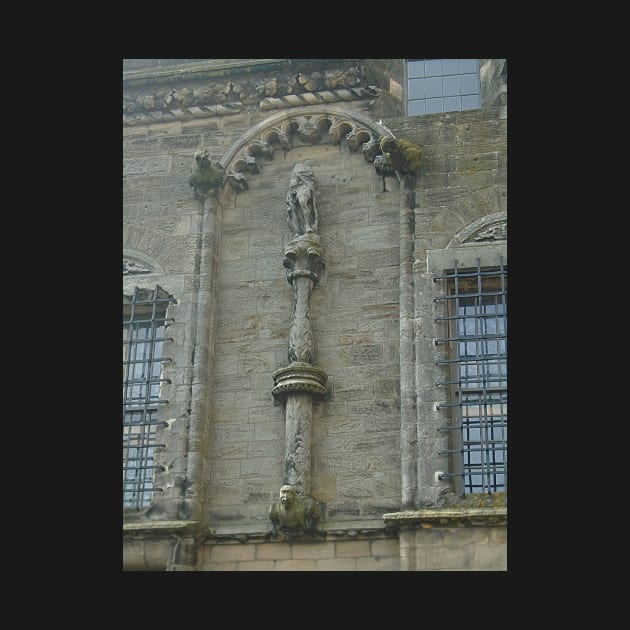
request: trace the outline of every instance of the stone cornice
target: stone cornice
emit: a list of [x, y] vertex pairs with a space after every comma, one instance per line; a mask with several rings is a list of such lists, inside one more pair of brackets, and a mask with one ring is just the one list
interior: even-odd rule
[[158, 68], [147, 68], [123, 71], [123, 89], [135, 87], [143, 87], [154, 85], [179, 83], [197, 80], [225, 78], [254, 72], [282, 70], [291, 65], [292, 59], [240, 59], [230, 60], [222, 59], [220, 60], [208, 60], [188, 61], [184, 63]]
[[208, 60], [199, 64], [191, 63], [173, 67], [123, 72], [123, 126], [131, 126], [163, 122], [184, 121], [219, 116], [230, 116], [249, 110], [263, 111], [376, 98], [380, 92], [376, 87], [367, 85], [365, 67], [358, 65], [357, 60], [343, 59], [301, 60], [221, 60], [221, 64]]
[[406, 511], [384, 514], [383, 519], [386, 526], [397, 529], [445, 527], [494, 527], [507, 525], [507, 507], [488, 507], [486, 508], [460, 508], [426, 509], [414, 511]]

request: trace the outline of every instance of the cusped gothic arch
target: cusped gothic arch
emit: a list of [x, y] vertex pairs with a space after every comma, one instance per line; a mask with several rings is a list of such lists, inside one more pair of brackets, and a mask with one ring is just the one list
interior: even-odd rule
[[330, 105], [322, 105], [322, 107], [313, 106], [297, 107], [275, 113], [252, 127], [237, 139], [218, 161], [226, 173], [226, 180], [234, 190], [243, 191], [249, 187], [248, 180], [262, 173], [259, 165], [261, 160], [272, 160], [276, 151], [289, 152], [298, 142], [300, 146], [317, 144], [330, 141], [334, 146], [344, 141], [352, 152], [362, 152], [367, 163], [373, 163], [376, 156], [381, 152], [379, 144], [382, 137], [392, 135], [385, 127], [361, 113]]

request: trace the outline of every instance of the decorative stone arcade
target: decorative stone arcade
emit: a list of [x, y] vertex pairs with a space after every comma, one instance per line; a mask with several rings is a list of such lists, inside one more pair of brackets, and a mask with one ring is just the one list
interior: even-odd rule
[[284, 483], [280, 491], [279, 501], [271, 506], [270, 515], [275, 531], [285, 536], [294, 536], [306, 533], [314, 533], [321, 515], [321, 506], [310, 496], [311, 460], [311, 431], [313, 398], [326, 396], [327, 375], [324, 371], [312, 365], [313, 353], [313, 336], [309, 313], [309, 302], [312, 288], [325, 264], [324, 251], [317, 233], [318, 221], [313, 168], [304, 164], [296, 164], [291, 175], [287, 197], [287, 221], [295, 237], [286, 246], [283, 264], [287, 269], [287, 281], [293, 285], [295, 295], [288, 347], [288, 366], [277, 370], [273, 373], [274, 385], [272, 392], [275, 397], [285, 402], [286, 440], [284, 472]]

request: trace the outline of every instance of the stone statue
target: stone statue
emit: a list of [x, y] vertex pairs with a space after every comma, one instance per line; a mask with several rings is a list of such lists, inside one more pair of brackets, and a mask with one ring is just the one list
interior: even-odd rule
[[295, 236], [316, 232], [318, 228], [318, 220], [315, 197], [314, 174], [313, 170], [310, 166], [303, 164], [296, 164], [291, 175], [287, 197], [287, 218], [289, 226], [293, 231]]
[[269, 515], [274, 527], [274, 531], [289, 536], [304, 533], [314, 533], [321, 516], [319, 504], [309, 496], [300, 494], [294, 486], [286, 484], [280, 488], [279, 501], [271, 504]]

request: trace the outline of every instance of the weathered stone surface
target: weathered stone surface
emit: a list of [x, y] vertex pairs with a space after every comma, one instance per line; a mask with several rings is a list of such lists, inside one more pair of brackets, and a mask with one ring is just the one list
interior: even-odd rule
[[[294, 236], [286, 218], [287, 184], [296, 163], [309, 164], [315, 176], [319, 235], [326, 259], [325, 273], [311, 289], [308, 319], [312, 328], [311, 360], [334, 382], [329, 401], [312, 402], [311, 482], [312, 496], [327, 503], [326, 519], [356, 524], [356, 533], [369, 528], [385, 528], [386, 515], [400, 510], [406, 497], [437, 506], [445, 483], [434, 481], [435, 470], [445, 462], [434, 453], [447, 447], [446, 436], [437, 433], [448, 417], [434, 405], [443, 393], [435, 384], [444, 374], [436, 364], [435, 286], [427, 269], [427, 251], [444, 248], [471, 224], [507, 209], [507, 122], [505, 109], [497, 108], [406, 118], [394, 84], [383, 83], [389, 105], [380, 96], [322, 106], [301, 104], [290, 111], [256, 109], [244, 96], [245, 84], [259, 86], [258, 100], [280, 98], [268, 81], [248, 71], [246, 81], [232, 80], [231, 94], [244, 108], [211, 109], [224, 103], [187, 103], [182, 84], [176, 91], [184, 109], [170, 121], [158, 116], [123, 128], [123, 246], [153, 259], [162, 271], [144, 281], [159, 284], [175, 296], [168, 365], [163, 390], [171, 402], [163, 414], [174, 422], [159, 434], [166, 445], [158, 460], [171, 468], [158, 477], [164, 488], [164, 514], [177, 514], [185, 492], [195, 514], [213, 526], [265, 537], [268, 506], [283, 481], [287, 441], [284, 408], [271, 394], [274, 371], [287, 365], [287, 349], [295, 287], [288, 283], [281, 258]], [[413, 561], [414, 570], [505, 570], [506, 530], [498, 514], [495, 526], [488, 515], [461, 515], [447, 519], [449, 536], [430, 541], [427, 535], [445, 525], [425, 518], [407, 523], [425, 536], [407, 556], [375, 550], [374, 543], [349, 558], [335, 551], [323, 555], [305, 544], [294, 557], [291, 543], [252, 542], [250, 537], [230, 547], [248, 551], [228, 558], [212, 557], [217, 544], [210, 539], [200, 547], [197, 570], [326, 570], [402, 570]], [[416, 187], [416, 208], [407, 213], [401, 205], [402, 184], [389, 176], [385, 193], [372, 164], [344, 138], [334, 145], [324, 120], [341, 112], [358, 127], [378, 129], [376, 112], [390, 111], [386, 123], [394, 135], [422, 147], [422, 169]], [[222, 189], [214, 204], [193, 199], [188, 181], [193, 153], [207, 147], [213, 160], [254, 152], [258, 173], [247, 173], [248, 190]], [[170, 94], [163, 85], [155, 89], [135, 88], [128, 102], [146, 117], [158, 92], [166, 100]], [[144, 551], [128, 550], [131, 564], [156, 567], [168, 554], [157, 544], [146, 561]], [[282, 126], [296, 137], [294, 147], [283, 147], [277, 135], [264, 135]], [[299, 138], [298, 127], [310, 115], [317, 132]], [[399, 64], [398, 92], [403, 84], [402, 60], [375, 60], [375, 66]], [[265, 139], [273, 144], [273, 159], [252, 149]], [[485, 76], [497, 79], [504, 70], [489, 64]], [[506, 100], [501, 84], [492, 88], [495, 101]], [[488, 536], [485, 544], [474, 530], [481, 527]], [[459, 543], [468, 549], [464, 554], [455, 550]], [[327, 81], [327, 77], [311, 77], [307, 81]], [[192, 472], [204, 478], [185, 480]], [[471, 530], [458, 541], [461, 528]], [[401, 445], [411, 445], [413, 458]], [[211, 98], [200, 91], [194, 98]]]

